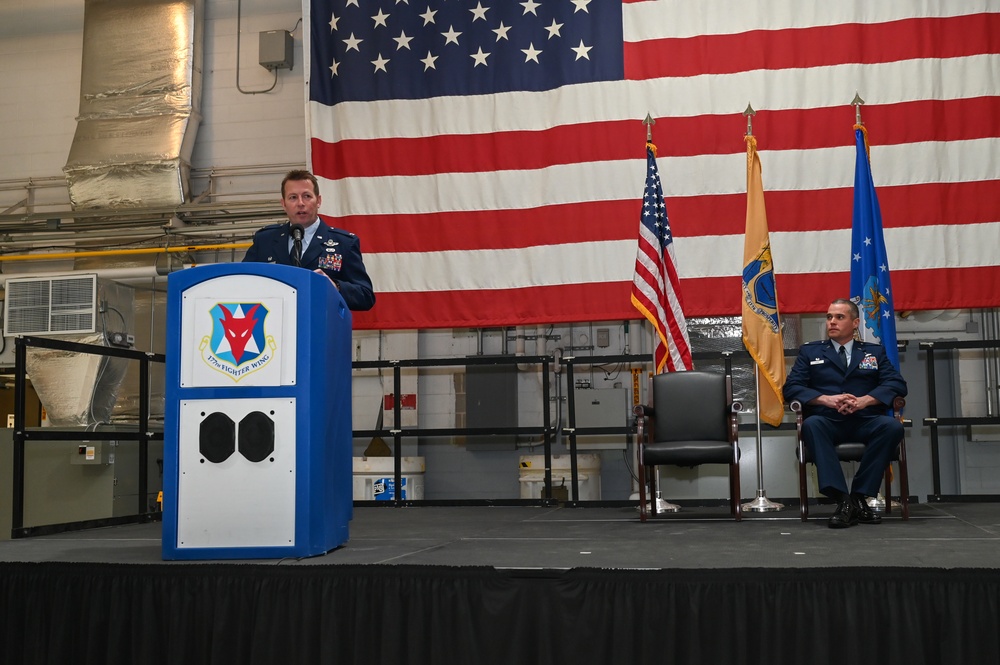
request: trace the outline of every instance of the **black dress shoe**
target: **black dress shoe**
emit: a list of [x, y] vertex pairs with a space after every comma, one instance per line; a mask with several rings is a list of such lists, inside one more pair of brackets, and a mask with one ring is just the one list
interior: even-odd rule
[[829, 520], [828, 525], [831, 528], [846, 528], [858, 524], [858, 511], [853, 501], [849, 499], [845, 499], [839, 502], [836, 510]]
[[863, 524], [880, 524], [882, 520], [881, 515], [874, 511], [867, 503], [866, 497], [860, 496], [851, 496], [857, 516], [857, 521]]

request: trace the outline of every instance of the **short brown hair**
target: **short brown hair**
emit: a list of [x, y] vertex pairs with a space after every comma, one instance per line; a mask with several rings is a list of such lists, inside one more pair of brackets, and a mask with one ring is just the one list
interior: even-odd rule
[[849, 299], [839, 298], [832, 301], [831, 304], [845, 304], [849, 306], [853, 319], [860, 319], [860, 311], [858, 305], [853, 301]]
[[315, 195], [319, 197], [319, 191], [318, 182], [315, 176], [309, 171], [301, 169], [295, 169], [297, 170], [292, 170], [287, 173], [281, 183], [281, 194], [283, 199], [285, 195], [285, 186], [288, 181], [303, 181], [308, 180], [312, 185]]

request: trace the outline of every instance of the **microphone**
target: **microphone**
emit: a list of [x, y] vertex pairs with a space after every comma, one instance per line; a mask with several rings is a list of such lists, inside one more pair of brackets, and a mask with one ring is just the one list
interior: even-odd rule
[[290, 231], [293, 239], [292, 256], [291, 256], [293, 264], [298, 267], [301, 267], [302, 245], [302, 240], [304, 236], [304, 227], [299, 224], [292, 224], [290, 227]]

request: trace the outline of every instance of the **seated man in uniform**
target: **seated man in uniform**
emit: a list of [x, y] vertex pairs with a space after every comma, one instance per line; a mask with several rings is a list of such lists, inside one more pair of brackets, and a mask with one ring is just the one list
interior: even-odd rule
[[[858, 307], [851, 300], [837, 299], [829, 306], [826, 319], [828, 339], [804, 344], [784, 384], [783, 392], [785, 400], [799, 400], [804, 406], [803, 438], [815, 461], [821, 493], [837, 500], [838, 506], [829, 523], [830, 528], [844, 528], [859, 524], [878, 524], [882, 518], [867, 505], [866, 498], [877, 494], [886, 467], [903, 434], [902, 424], [886, 413], [895, 396], [907, 395], [906, 382], [889, 360], [882, 346], [854, 339], [861, 320]], [[851, 441], [867, 442], [849, 492], [841, 465], [834, 448], [836, 444]]]

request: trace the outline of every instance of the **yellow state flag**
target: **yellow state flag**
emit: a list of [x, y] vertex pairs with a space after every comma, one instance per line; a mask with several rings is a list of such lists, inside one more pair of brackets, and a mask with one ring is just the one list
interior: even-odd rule
[[786, 372], [780, 319], [765, 206], [760, 162], [754, 135], [747, 135], [747, 207], [742, 284], [742, 328], [744, 344], [759, 369], [758, 390], [760, 420], [777, 427], [782, 420], [784, 409], [782, 391]]

